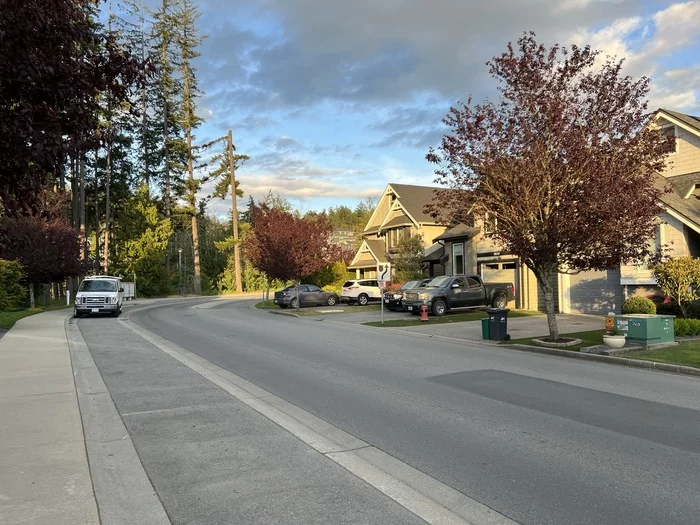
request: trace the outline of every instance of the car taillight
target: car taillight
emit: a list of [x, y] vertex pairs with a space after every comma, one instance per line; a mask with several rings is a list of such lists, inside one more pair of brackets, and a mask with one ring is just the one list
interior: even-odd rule
[[358, 286], [352, 286], [347, 289], [351, 290], [355, 290], [361, 288]]
[[515, 288], [513, 284], [511, 284], [511, 291], [513, 296], [515, 296]]

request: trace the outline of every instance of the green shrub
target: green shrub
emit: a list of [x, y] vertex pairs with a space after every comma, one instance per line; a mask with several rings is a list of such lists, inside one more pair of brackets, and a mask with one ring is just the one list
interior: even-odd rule
[[642, 297], [631, 297], [624, 302], [622, 308], [622, 314], [656, 314], [656, 305], [649, 299]]
[[23, 269], [21, 264], [17, 261], [9, 261], [0, 259], [0, 311], [2, 311], [21, 306], [24, 302], [27, 291], [25, 287], [20, 284], [23, 275]]
[[687, 319], [686, 321], [688, 324], [689, 328], [688, 333], [687, 335], [692, 336], [696, 336], [700, 335], [700, 319]]
[[334, 284], [330, 284], [322, 287], [324, 291], [337, 293], [335, 294], [340, 295], [342, 291], [342, 286], [339, 286]]
[[676, 318], [674, 321], [674, 334], [680, 337], [687, 336], [690, 330], [690, 326], [688, 320], [680, 318]]

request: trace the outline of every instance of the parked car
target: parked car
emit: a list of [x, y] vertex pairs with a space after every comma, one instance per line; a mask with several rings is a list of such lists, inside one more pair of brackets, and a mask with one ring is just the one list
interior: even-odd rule
[[121, 285], [120, 278], [112, 276], [100, 276], [87, 277], [81, 282], [77, 291], [74, 303], [74, 317], [79, 318], [83, 315], [103, 313], [108, 313], [115, 317], [120, 315], [122, 308], [124, 290]]
[[325, 291], [314, 285], [300, 285], [298, 286], [291, 286], [275, 293], [273, 302], [283, 308], [297, 308], [305, 306], [316, 306], [323, 305], [334, 306], [338, 301], [338, 295], [333, 292]]
[[495, 308], [505, 308], [510, 300], [514, 299], [515, 291], [513, 283], [484, 283], [480, 277], [475, 275], [438, 276], [430, 282], [426, 288], [418, 290], [410, 290], [405, 293], [403, 302], [407, 310], [415, 314], [420, 313], [421, 305], [426, 305], [432, 314], [438, 316], [444, 315], [450, 309], [464, 307], [491, 306]]
[[358, 304], [362, 306], [366, 305], [371, 301], [381, 301], [382, 295], [377, 279], [356, 279], [346, 281], [343, 285], [340, 300], [349, 304]]
[[426, 286], [433, 279], [425, 279], [421, 280], [414, 280], [406, 282], [397, 290], [391, 290], [384, 292], [383, 297], [384, 305], [391, 311], [404, 310], [403, 299], [405, 292], [410, 289], [421, 288]]

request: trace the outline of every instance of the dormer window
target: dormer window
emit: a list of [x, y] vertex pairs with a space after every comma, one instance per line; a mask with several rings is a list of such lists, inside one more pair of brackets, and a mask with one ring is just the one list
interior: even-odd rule
[[675, 141], [675, 149], [672, 154], [680, 152], [679, 151], [678, 128], [672, 124], [667, 124], [660, 127], [662, 132]]

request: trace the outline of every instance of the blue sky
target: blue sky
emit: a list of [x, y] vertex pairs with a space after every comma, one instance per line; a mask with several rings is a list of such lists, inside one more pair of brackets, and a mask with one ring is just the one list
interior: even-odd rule
[[[200, 0], [200, 29], [207, 37], [196, 66], [204, 94], [198, 111], [207, 121], [198, 132], [198, 141], [204, 142], [232, 128], [238, 151], [252, 158], [238, 173], [244, 193], [259, 198], [271, 189], [303, 210], [317, 210], [341, 204], [355, 206], [362, 198], [377, 197], [388, 183], [432, 184], [432, 168], [424, 159], [429, 146], [438, 144], [444, 130], [441, 121], [451, 105], [472, 95], [476, 100], [494, 96], [495, 86], [483, 64], [526, 31], [533, 30], [547, 44], [589, 44], [605, 53], [627, 58], [626, 73], [652, 76], [651, 108], [662, 107], [700, 115], [700, 0], [677, 2], [658, 0], [531, 0], [527, 2], [464, 0], [356, 0], [349, 2], [326, 0]], [[209, 211], [219, 214], [230, 208], [230, 201], [215, 201]]]

